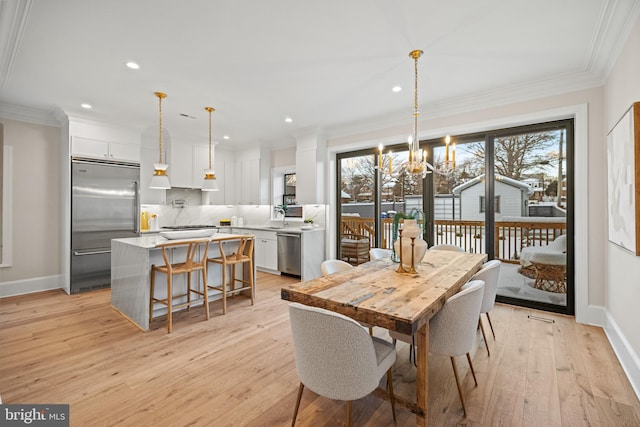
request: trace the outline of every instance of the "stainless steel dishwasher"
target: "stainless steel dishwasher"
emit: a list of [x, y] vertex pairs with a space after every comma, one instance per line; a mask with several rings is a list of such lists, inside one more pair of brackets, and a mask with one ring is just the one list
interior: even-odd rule
[[283, 273], [299, 276], [301, 275], [301, 233], [293, 233], [279, 232], [275, 234], [277, 235], [278, 259], [278, 270]]

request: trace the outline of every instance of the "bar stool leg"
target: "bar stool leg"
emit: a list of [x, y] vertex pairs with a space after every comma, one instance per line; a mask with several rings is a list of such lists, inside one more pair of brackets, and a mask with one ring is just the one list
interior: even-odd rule
[[150, 324], [153, 318], [154, 294], [154, 289], [155, 269], [155, 265], [152, 265], [151, 268], [150, 289], [150, 294], [149, 315], [149, 322]]
[[223, 264], [221, 264], [222, 274], [222, 282], [221, 287], [222, 291], [223, 311], [223, 315], [226, 314], [226, 266]]
[[168, 333], [171, 333], [172, 327], [172, 275], [170, 271], [167, 274], [167, 327]]
[[231, 292], [232, 298], [235, 297], [235, 287], [237, 279], [236, 278], [236, 264], [232, 264], [231, 267], [231, 276], [232, 274], [231, 283]]
[[187, 275], [187, 311], [190, 311], [191, 305], [191, 288], [192, 290], [191, 281], [191, 273], [190, 271], [186, 273]]
[[251, 301], [251, 305], [254, 305], [255, 295], [255, 282], [254, 273], [253, 262], [252, 258], [250, 258], [249, 263], [249, 282], [251, 289], [250, 288]]
[[204, 265], [202, 270], [203, 284], [203, 294], [205, 310], [206, 318], [208, 321], [210, 317], [209, 306], [208, 295], [207, 274], [207, 263], [205, 259]]

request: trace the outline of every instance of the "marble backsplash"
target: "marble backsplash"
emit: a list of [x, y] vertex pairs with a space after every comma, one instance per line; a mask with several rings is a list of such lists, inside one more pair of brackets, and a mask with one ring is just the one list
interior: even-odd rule
[[[204, 204], [201, 190], [179, 189], [171, 189], [166, 192], [166, 203], [162, 205], [142, 205], [141, 210], [158, 215], [158, 223], [160, 228], [164, 226], [197, 224], [202, 225], [219, 225], [219, 221], [223, 219], [230, 219], [234, 216], [243, 218], [244, 225], [251, 226], [267, 226], [280, 225], [283, 221], [274, 217], [271, 205], [216, 205]], [[305, 218], [312, 218], [315, 224], [324, 229], [326, 222], [326, 205], [304, 205], [305, 213]], [[297, 226], [301, 224], [301, 220], [296, 221], [287, 219], [289, 226]], [[176, 207], [183, 202], [185, 207]]]

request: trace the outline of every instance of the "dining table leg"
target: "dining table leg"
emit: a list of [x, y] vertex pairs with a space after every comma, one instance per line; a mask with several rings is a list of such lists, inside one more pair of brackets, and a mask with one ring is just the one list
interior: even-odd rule
[[416, 416], [416, 425], [422, 427], [427, 426], [428, 422], [428, 366], [429, 344], [429, 322], [427, 322], [416, 332], [417, 340], [416, 344], [417, 350], [416, 354], [417, 358], [416, 391], [416, 402], [418, 413]]

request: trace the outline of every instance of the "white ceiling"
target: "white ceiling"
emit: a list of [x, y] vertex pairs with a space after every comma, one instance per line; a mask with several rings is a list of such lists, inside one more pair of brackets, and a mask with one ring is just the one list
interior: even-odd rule
[[[163, 91], [169, 95], [163, 103], [163, 123], [174, 141], [207, 141], [208, 121], [204, 106], [214, 106], [213, 139], [231, 150], [260, 143], [280, 147], [294, 145], [295, 135], [315, 128], [332, 137], [354, 126], [374, 128], [389, 123], [410, 125], [413, 101], [413, 61], [407, 54], [417, 48], [425, 52], [419, 63], [419, 101], [423, 118], [506, 102], [601, 85], [639, 12], [639, 0], [338, 0], [191, 0], [182, 2], [165, 0], [0, 0], [0, 101], [6, 107], [62, 111], [71, 116], [112, 123], [140, 130], [157, 126], [157, 99], [152, 92]], [[124, 65], [130, 59], [141, 64], [137, 72]], [[79, 107], [84, 101], [94, 106], [90, 112]], [[400, 85], [404, 91], [392, 93], [392, 86]], [[283, 121], [288, 115], [295, 120], [290, 125]], [[182, 118], [181, 112], [197, 118]]]

